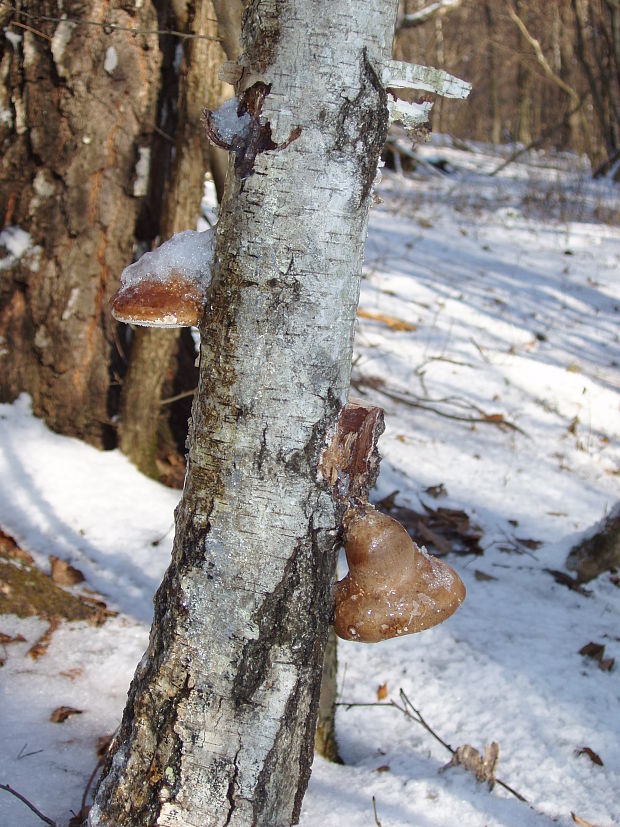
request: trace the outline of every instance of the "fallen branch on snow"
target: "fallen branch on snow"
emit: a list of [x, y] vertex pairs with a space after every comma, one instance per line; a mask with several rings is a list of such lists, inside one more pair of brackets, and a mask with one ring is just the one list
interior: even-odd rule
[[[392, 699], [387, 702], [338, 702], [335, 706], [343, 706], [349, 709], [357, 707], [375, 707], [392, 708], [398, 710], [408, 718], [418, 723], [447, 750], [452, 754], [452, 760], [447, 766], [453, 764], [460, 764], [476, 774], [473, 769], [475, 763], [463, 760], [463, 747], [455, 749], [438, 735], [423, 717], [421, 713], [411, 702], [402, 687], [399, 692], [401, 704]], [[509, 785], [494, 776], [495, 761], [486, 763], [490, 766], [493, 762], [493, 769], [492, 773], [487, 772], [484, 777], [492, 788], [491, 775], [494, 783], [500, 786], [524, 803], [528, 803], [526, 798]], [[472, 756], [472, 747], [465, 745]], [[481, 759], [483, 764], [485, 759]]]

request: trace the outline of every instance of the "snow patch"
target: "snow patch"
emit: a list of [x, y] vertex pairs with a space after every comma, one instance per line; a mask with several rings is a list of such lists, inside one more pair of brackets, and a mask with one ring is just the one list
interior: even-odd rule
[[111, 75], [114, 71], [118, 65], [118, 54], [114, 46], [109, 46], [106, 52], [104, 63], [104, 69], [107, 73]]
[[5, 248], [8, 254], [0, 259], [0, 270], [8, 269], [16, 264], [16, 262], [32, 247], [32, 240], [30, 234], [16, 225], [8, 225], [5, 229], [0, 232], [0, 249]]
[[121, 282], [123, 286], [135, 285], [144, 279], [163, 281], [170, 280], [174, 272], [201, 284], [204, 289], [210, 284], [215, 245], [215, 231], [210, 229], [203, 232], [187, 230], [176, 234], [153, 251], [145, 253], [138, 261], [124, 269], [121, 275]]
[[151, 155], [151, 151], [150, 147], [139, 147], [138, 151], [139, 155], [135, 170], [136, 176], [133, 187], [133, 193], [134, 197], [143, 197], [147, 195], [148, 191], [150, 167]]

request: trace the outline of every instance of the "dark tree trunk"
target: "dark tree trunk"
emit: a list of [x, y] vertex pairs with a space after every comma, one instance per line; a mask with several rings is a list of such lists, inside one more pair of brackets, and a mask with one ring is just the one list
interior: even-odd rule
[[[206, 35], [214, 39], [188, 39], [185, 44], [184, 62], [180, 80], [177, 137], [172, 173], [163, 197], [160, 233], [160, 240], [164, 241], [174, 233], [189, 228], [194, 229], [199, 218], [205, 171], [211, 167], [219, 196], [223, 189], [227, 153], [210, 146], [201, 123], [202, 107], [216, 108], [222, 100], [224, 88], [218, 77], [219, 69], [226, 57], [217, 42], [218, 30], [212, 0], [198, 0], [186, 27], [188, 31]], [[167, 371], [178, 346], [178, 331], [139, 328], [135, 331], [128, 371], [123, 384], [120, 408], [119, 446], [139, 469], [153, 477], [159, 476], [156, 460], [159, 435], [161, 396]], [[192, 382], [196, 377], [189, 375], [187, 381]]]
[[[111, 9], [100, 0], [24, 3], [22, 11], [4, 15], [0, 83], [3, 112], [0, 128], [2, 150], [0, 204], [5, 239], [29, 238], [29, 247], [21, 256], [6, 258], [0, 290], [0, 339], [7, 354], [0, 371], [0, 400], [9, 401], [25, 390], [33, 397], [33, 410], [55, 429], [104, 447], [115, 439], [109, 415], [111, 384], [110, 361], [116, 326], [108, 313], [108, 300], [116, 288], [119, 271], [132, 257], [135, 225], [144, 190], [159, 79], [160, 56], [157, 36], [76, 24], [72, 20], [86, 20], [142, 30], [158, 30], [158, 20], [150, 0], [138, 6]], [[61, 22], [46, 21], [36, 16], [67, 17]], [[10, 23], [25, 23], [24, 29]]]

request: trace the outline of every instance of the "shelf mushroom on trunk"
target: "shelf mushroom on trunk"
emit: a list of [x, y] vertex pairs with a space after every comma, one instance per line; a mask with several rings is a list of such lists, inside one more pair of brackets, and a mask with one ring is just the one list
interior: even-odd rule
[[416, 545], [403, 526], [391, 517], [368, 506], [363, 510], [354, 510], [345, 519], [344, 535], [346, 556], [349, 568], [348, 574], [336, 584], [334, 620], [335, 630], [339, 637], [354, 641], [371, 643], [425, 630], [442, 622], [455, 612], [465, 598], [465, 586], [453, 568]]
[[382, 409], [360, 400], [351, 400], [342, 408], [336, 428], [321, 456], [318, 469], [320, 477], [330, 485], [334, 498], [346, 506], [342, 526], [342, 534], [349, 571], [336, 585], [333, 623], [336, 634], [346, 640], [371, 643], [425, 630], [442, 622], [455, 612], [465, 598], [465, 586], [453, 568], [416, 545], [403, 526], [391, 517], [376, 510], [368, 503], [368, 494], [378, 478], [380, 458], [376, 444], [385, 427]]
[[143, 326], [172, 328], [198, 325], [202, 315], [211, 278], [215, 241], [214, 228], [201, 232], [187, 230], [176, 234], [153, 251], [146, 253], [137, 261], [123, 270], [121, 277], [121, 286], [111, 300], [111, 312], [118, 321]]

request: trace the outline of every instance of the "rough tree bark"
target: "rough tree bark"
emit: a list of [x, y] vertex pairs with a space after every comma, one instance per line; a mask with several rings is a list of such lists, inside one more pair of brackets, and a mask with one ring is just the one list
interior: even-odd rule
[[[231, 160], [219, 225], [214, 275], [202, 335], [200, 386], [194, 403], [185, 489], [177, 513], [173, 560], [157, 595], [149, 648], [135, 675], [122, 723], [89, 816], [91, 825], [287, 825], [297, 822], [310, 771], [323, 654], [331, 608], [335, 550], [342, 510], [317, 472], [318, 461], [347, 396], [361, 265], [372, 186], [388, 123], [387, 98], [381, 79], [381, 63], [390, 59], [397, 0], [252, 0], [245, 13], [242, 93], [257, 83], [267, 84], [262, 127], [249, 131], [259, 141], [239, 148]], [[293, 141], [280, 152], [266, 150], [266, 122], [270, 122], [274, 144]]]
[[[32, 395], [34, 411], [53, 428], [101, 446], [113, 442], [114, 432], [109, 420], [108, 400], [111, 390], [110, 361], [115, 325], [108, 312], [108, 300], [116, 288], [117, 274], [131, 257], [135, 222], [141, 201], [159, 80], [160, 58], [156, 36], [72, 22], [87, 20], [118, 27], [157, 30], [157, 18], [151, 1], [116, 9], [101, 0], [51, 2], [20, 4], [21, 11], [1, 6], [0, 55], [0, 218], [6, 234], [28, 232], [32, 244], [21, 257], [4, 257], [0, 287], [0, 336], [2, 360], [0, 371], [0, 400], [9, 401], [25, 390]], [[39, 14], [64, 20], [41, 20]]]
[[[180, 82], [178, 122], [174, 161], [171, 178], [163, 199], [160, 232], [161, 241], [182, 230], [195, 228], [200, 211], [205, 171], [211, 166], [220, 194], [223, 187], [223, 176], [220, 172], [222, 151], [210, 146], [201, 126], [202, 106], [217, 107], [223, 98], [224, 85], [218, 78], [218, 71], [224, 59], [224, 52], [217, 41], [218, 31], [212, 0], [199, 0], [191, 9], [181, 5], [177, 12], [178, 26], [213, 39], [187, 39], [184, 45], [184, 64]], [[162, 387], [179, 339], [178, 330], [137, 328], [134, 333], [128, 370], [124, 379], [120, 402], [119, 447], [141, 471], [153, 477], [158, 478], [157, 453]]]

